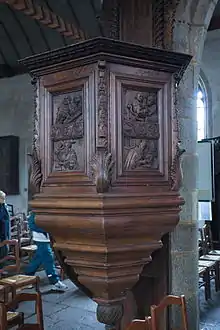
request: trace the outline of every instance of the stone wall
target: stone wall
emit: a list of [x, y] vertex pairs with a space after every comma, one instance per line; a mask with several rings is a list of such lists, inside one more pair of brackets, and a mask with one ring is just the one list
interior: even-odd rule
[[[189, 0], [187, 1], [181, 1], [176, 16], [173, 43], [173, 49], [177, 51], [191, 54], [193, 58], [184, 76], [179, 88], [178, 98], [180, 131], [180, 137], [186, 152], [183, 161], [183, 186], [181, 190], [181, 194], [185, 200], [185, 204], [181, 212], [180, 222], [171, 237], [171, 265], [170, 269], [171, 275], [171, 292], [174, 294], [184, 294], [186, 297], [189, 322], [189, 329], [199, 329], [198, 288], [198, 253], [197, 240], [198, 234], [197, 207], [198, 203], [197, 178], [198, 161], [196, 152], [197, 136], [196, 109], [196, 95], [201, 65], [202, 54], [208, 26], [214, 10], [217, 0], [203, 0], [193, 1]], [[172, 316], [173, 321], [177, 318], [177, 315], [175, 312]]]
[[220, 30], [208, 31], [202, 58], [201, 72], [201, 76], [204, 82], [207, 91], [208, 105], [208, 137], [220, 136], [220, 74], [219, 76], [220, 60], [219, 54], [220, 52]]
[[28, 181], [28, 164], [27, 153], [30, 149], [32, 134], [32, 114], [33, 110], [32, 87], [30, 83], [30, 77], [27, 75], [24, 75], [0, 80], [0, 136], [14, 135], [20, 137], [19, 163], [20, 185], [20, 195], [7, 196], [7, 202], [14, 205], [16, 211], [27, 211]]

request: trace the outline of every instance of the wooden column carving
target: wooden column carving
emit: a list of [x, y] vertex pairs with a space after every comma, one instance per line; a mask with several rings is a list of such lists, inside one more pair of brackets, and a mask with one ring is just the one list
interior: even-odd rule
[[51, 233], [56, 243], [54, 247], [60, 256], [60, 260], [70, 278], [98, 303], [97, 319], [113, 329], [118, 328], [123, 312], [123, 300], [127, 291], [135, 285], [144, 266], [151, 261], [151, 253], [162, 246], [161, 238], [164, 234], [173, 230], [179, 220], [179, 212], [183, 201], [178, 192], [180, 184], [180, 157], [182, 153], [176, 131], [177, 124], [173, 96], [175, 73], [180, 78], [190, 60], [190, 56], [153, 49], [109, 39], [98, 38], [28, 58], [22, 61], [39, 79], [40, 121], [40, 157], [42, 165], [43, 182], [41, 192], [35, 196], [32, 206], [37, 215], [37, 223]]
[[152, 46], [163, 49], [172, 50], [173, 34], [175, 19], [176, 10], [180, 0], [153, 0], [152, 3], [152, 40], [153, 38]]

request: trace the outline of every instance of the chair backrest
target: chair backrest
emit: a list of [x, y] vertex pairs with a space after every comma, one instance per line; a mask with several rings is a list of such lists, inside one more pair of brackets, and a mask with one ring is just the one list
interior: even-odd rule
[[179, 305], [180, 307], [182, 319], [182, 323], [181, 330], [188, 330], [188, 323], [187, 319], [186, 306], [185, 298], [182, 294], [182, 296], [178, 296], [168, 295], [161, 301], [159, 305], [155, 305], [151, 306], [151, 329], [154, 330], [159, 330], [160, 328], [159, 326], [161, 318], [161, 315], [166, 311], [169, 306], [175, 305]]
[[7, 208], [9, 215], [10, 216], [14, 216], [14, 208], [12, 204], [8, 204], [7, 202]]
[[[9, 311], [17, 307], [19, 303], [24, 302], [31, 301], [35, 301], [36, 305], [37, 322], [34, 324], [24, 324], [24, 329], [32, 330], [44, 330], [43, 317], [42, 302], [41, 295], [38, 291], [34, 293], [23, 293], [17, 294], [15, 298], [12, 301], [7, 304], [3, 304], [3, 303], [0, 304], [1, 308], [1, 316], [0, 323], [1, 325], [6, 323], [7, 325], [7, 311]], [[7, 330], [7, 328], [3, 328], [2, 330]], [[23, 329], [22, 325], [19, 329]]]
[[0, 256], [1, 254], [0, 261], [0, 277], [2, 276], [4, 272], [12, 272], [16, 274], [20, 272], [20, 262], [19, 249], [19, 245], [17, 240], [6, 240], [2, 242], [0, 242]]
[[207, 250], [207, 252], [205, 253], [211, 252], [209, 251], [214, 250], [214, 248], [212, 236], [211, 228], [210, 224], [205, 224], [203, 227], [203, 232], [205, 243]]
[[151, 330], [151, 317], [146, 317], [145, 320], [136, 319], [132, 321], [126, 329], [127, 330]]

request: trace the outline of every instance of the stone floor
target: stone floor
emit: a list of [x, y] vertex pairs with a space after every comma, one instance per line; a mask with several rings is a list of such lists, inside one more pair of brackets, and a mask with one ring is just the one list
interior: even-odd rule
[[[64, 293], [55, 293], [50, 291], [50, 288], [43, 272], [39, 274], [41, 278], [41, 289], [43, 302], [44, 322], [45, 330], [53, 329], [54, 330], [103, 330], [105, 327], [96, 320], [96, 303], [87, 298], [83, 293], [68, 280], [64, 280], [68, 286], [68, 290]], [[206, 302], [204, 298], [204, 293], [203, 289], [200, 289], [199, 300], [200, 298], [200, 329], [205, 330], [220, 330], [220, 290], [217, 294], [212, 283], [212, 299]], [[20, 310], [24, 312], [26, 318], [30, 322], [34, 322], [35, 318], [34, 311], [34, 306], [29, 302], [21, 304]]]
[[216, 292], [215, 293], [214, 283], [212, 283], [212, 299], [205, 301], [204, 297], [204, 293], [203, 289], [200, 289], [199, 297], [200, 303], [200, 329], [205, 330], [220, 330], [220, 291]]
[[[95, 303], [89, 299], [72, 284], [69, 280], [65, 280], [65, 282], [68, 286], [68, 290], [64, 293], [55, 293], [51, 291], [45, 278], [41, 272], [40, 277], [42, 278], [41, 283], [41, 288], [43, 304], [44, 322], [44, 330], [50, 330], [48, 329], [58, 330], [86, 330], [90, 329], [103, 330], [105, 326], [96, 321], [96, 303]], [[34, 310], [34, 303], [29, 302], [20, 304], [20, 310], [25, 313], [25, 317], [30, 323], [34, 323], [35, 319]]]

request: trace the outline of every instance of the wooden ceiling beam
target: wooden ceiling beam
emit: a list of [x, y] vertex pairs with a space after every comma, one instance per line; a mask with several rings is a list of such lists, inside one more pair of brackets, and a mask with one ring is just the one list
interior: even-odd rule
[[81, 41], [87, 39], [86, 33], [77, 25], [72, 23], [68, 23], [49, 9], [45, 7], [35, 3], [34, 0], [0, 0], [0, 3], [4, 3], [8, 5], [14, 9], [22, 12], [26, 15], [36, 20], [42, 24], [57, 31], [64, 36], [72, 38], [75, 41]]

